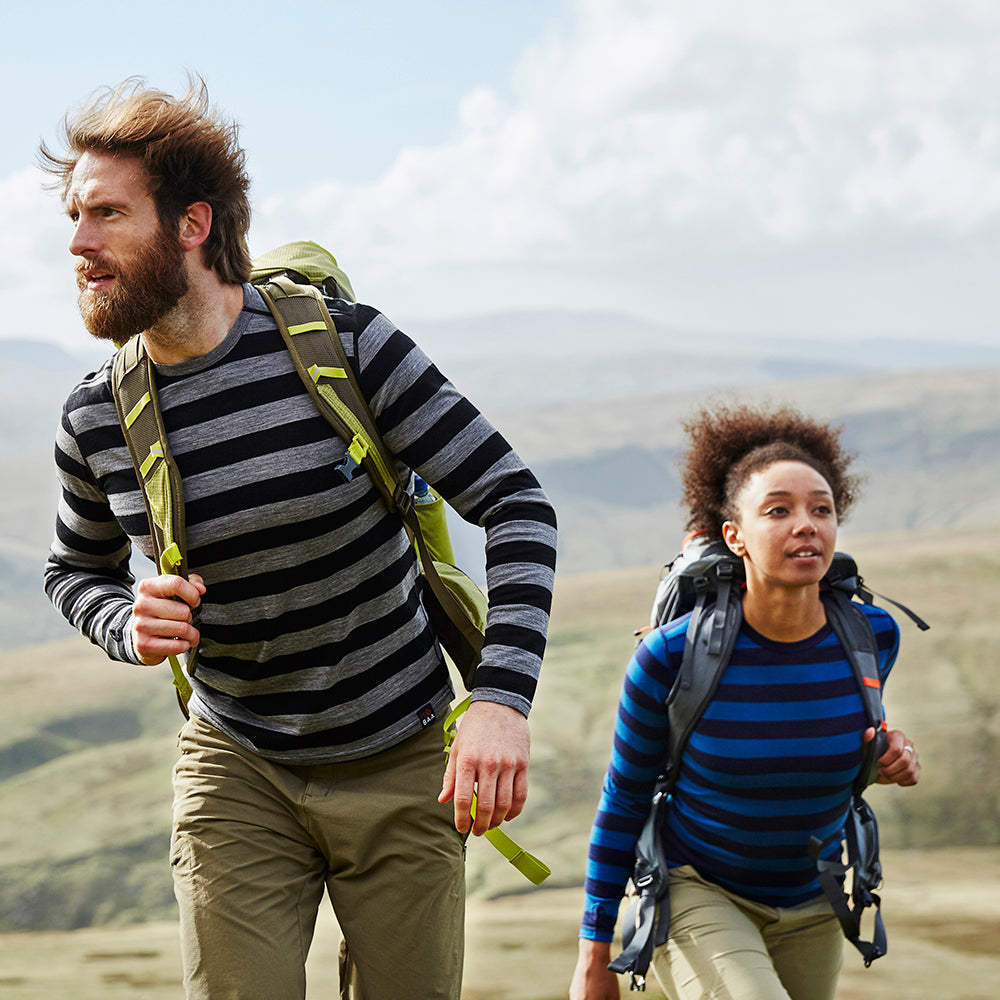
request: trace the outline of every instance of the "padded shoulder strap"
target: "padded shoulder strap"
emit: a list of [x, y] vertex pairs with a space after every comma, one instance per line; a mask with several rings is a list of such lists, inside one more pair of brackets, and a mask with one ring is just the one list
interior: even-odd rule
[[[143, 496], [156, 560], [161, 573], [187, 576], [184, 506], [181, 478], [171, 454], [159, 404], [152, 364], [143, 347], [140, 336], [136, 335], [120, 348], [114, 362], [112, 390], [123, 433]], [[187, 705], [192, 689], [179, 659], [170, 655], [169, 660], [181, 710], [187, 717]], [[187, 671], [193, 675], [197, 656], [196, 648], [187, 655]]]
[[882, 686], [879, 671], [877, 643], [870, 623], [862, 610], [840, 591], [834, 590], [823, 593], [824, 605], [830, 625], [844, 649], [857, 681], [869, 724], [876, 729], [876, 738], [865, 747], [865, 757], [859, 776], [857, 787], [860, 791], [876, 780], [878, 775], [877, 761], [884, 751], [887, 743], [886, 726], [882, 704]]
[[681, 667], [668, 699], [669, 743], [665, 790], [669, 790], [676, 780], [681, 758], [691, 733], [712, 698], [731, 655], [742, 620], [742, 602], [739, 588], [731, 575], [725, 573], [720, 579], [715, 603], [707, 606], [701, 594], [689, 621]]
[[258, 289], [272, 313], [301, 378], [321, 413], [348, 446], [348, 479], [357, 465], [363, 465], [391, 509], [406, 507], [406, 493], [392, 457], [384, 446], [373, 417], [349, 363], [338, 333], [320, 292], [311, 285], [299, 285], [280, 275]]
[[[400, 476], [393, 457], [384, 444], [370, 409], [351, 368], [333, 320], [319, 290], [310, 285], [299, 285], [280, 275], [258, 289], [271, 310], [301, 377], [321, 413], [348, 446], [348, 461], [354, 465], [363, 465], [391, 511], [398, 513], [417, 552], [424, 575], [447, 620], [440, 627], [454, 626], [448, 642], [467, 648], [466, 660], [478, 664], [484, 636], [460, 599], [441, 577], [423, 535], [413, 500]], [[344, 473], [350, 475], [353, 467], [348, 467]]]
[[156, 558], [161, 572], [187, 576], [184, 523], [184, 504], [179, 473], [170, 453], [159, 405], [151, 362], [143, 347], [139, 336], [134, 336], [120, 349], [115, 359], [113, 374], [113, 393], [122, 429], [144, 496]]

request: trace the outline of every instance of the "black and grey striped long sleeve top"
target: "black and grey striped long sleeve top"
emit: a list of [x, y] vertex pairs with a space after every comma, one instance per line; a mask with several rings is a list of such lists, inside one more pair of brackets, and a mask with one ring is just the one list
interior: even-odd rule
[[[169, 442], [183, 481], [189, 569], [203, 577], [207, 588], [197, 619], [202, 638], [190, 709], [263, 756], [293, 764], [365, 757], [412, 735], [454, 695], [421, 599], [421, 583], [412, 548], [396, 515], [390, 514], [366, 474], [348, 480], [336, 469], [346, 447], [316, 410], [257, 291], [245, 285], [243, 311], [224, 342], [203, 358], [157, 369], [157, 385]], [[538, 482], [500, 434], [437, 370], [419, 348], [374, 308], [337, 301], [329, 302], [340, 336], [387, 446], [401, 465], [431, 483], [464, 518], [485, 528], [489, 614], [484, 652], [473, 696], [529, 711], [545, 643], [555, 559], [555, 515]], [[145, 508], [116, 414], [109, 362], [74, 389], [65, 405], [54, 452], [62, 493], [45, 580], [46, 593], [67, 619], [115, 659], [138, 662], [129, 635], [134, 580], [128, 564], [133, 546], [152, 555]]]

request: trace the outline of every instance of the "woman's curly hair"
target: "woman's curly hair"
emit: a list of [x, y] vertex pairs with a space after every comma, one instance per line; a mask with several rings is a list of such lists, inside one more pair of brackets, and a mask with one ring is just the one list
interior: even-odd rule
[[718, 404], [702, 409], [682, 424], [691, 442], [682, 462], [682, 503], [689, 510], [688, 530], [705, 530], [712, 538], [721, 538], [723, 522], [735, 519], [737, 498], [750, 476], [777, 461], [789, 460], [804, 462], [822, 475], [831, 488], [838, 519], [842, 522], [856, 498], [860, 485], [860, 477], [847, 473], [854, 455], [844, 450], [840, 441], [842, 427], [823, 424], [809, 418], [788, 406], [773, 408], [763, 406]]

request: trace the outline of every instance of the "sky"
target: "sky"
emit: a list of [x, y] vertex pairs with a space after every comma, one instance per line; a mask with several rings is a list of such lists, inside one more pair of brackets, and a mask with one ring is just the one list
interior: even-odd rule
[[202, 75], [220, 112], [239, 123], [253, 183], [252, 253], [298, 238], [320, 242], [337, 256], [359, 295], [403, 326], [516, 310], [592, 310], [622, 314], [621, 340], [609, 346], [626, 350], [630, 314], [697, 337], [719, 332], [812, 339], [881, 337], [996, 343], [1000, 296], [1000, 6], [993, 0], [561, 0], [425, 0], [421, 5], [385, 0], [293, 5], [179, 0], [168, 6], [110, 0], [93, 9], [57, 0], [38, 7], [18, 5], [4, 15], [5, 140], [0, 151], [0, 335], [78, 344], [88, 338], [77, 315], [66, 217], [35, 164], [39, 140], [58, 148], [60, 118], [98, 89], [135, 75], [170, 93], [185, 89], [187, 71]]

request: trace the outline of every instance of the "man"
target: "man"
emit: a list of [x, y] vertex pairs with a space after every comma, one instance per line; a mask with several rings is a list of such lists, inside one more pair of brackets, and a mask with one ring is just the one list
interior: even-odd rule
[[64, 121], [65, 155], [42, 148], [41, 159], [61, 189], [72, 228], [82, 315], [94, 336], [119, 342], [137, 332], [155, 366], [160, 408], [184, 488], [189, 577], [160, 576], [135, 583], [128, 566], [131, 546], [152, 554], [143, 500], [112, 401], [110, 363], [78, 385], [66, 403], [55, 449], [62, 494], [45, 589], [65, 617], [116, 659], [151, 665], [199, 646], [198, 666], [175, 774], [171, 860], [180, 912], [185, 988], [190, 999], [303, 997], [304, 963], [324, 886], [331, 898], [367, 999], [459, 996], [464, 918], [463, 841], [519, 814], [527, 793], [528, 714], [544, 646], [555, 557], [555, 516], [537, 482], [503, 438], [401, 332], [370, 306], [327, 300], [342, 341], [385, 441], [400, 463], [434, 485], [464, 517], [485, 527], [490, 608], [484, 651], [473, 694], [444, 773], [440, 720], [454, 692], [421, 600], [421, 579], [408, 538], [365, 474], [347, 478], [338, 468], [346, 449], [311, 403], [260, 295], [247, 283], [248, 182], [235, 128], [212, 111], [203, 84], [178, 100], [130, 80]]

